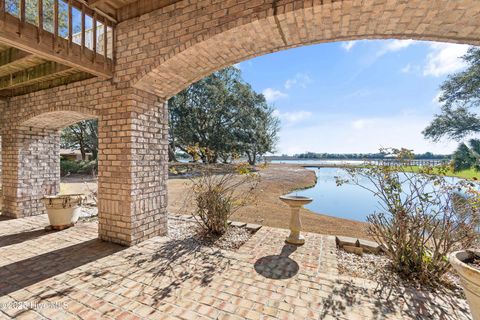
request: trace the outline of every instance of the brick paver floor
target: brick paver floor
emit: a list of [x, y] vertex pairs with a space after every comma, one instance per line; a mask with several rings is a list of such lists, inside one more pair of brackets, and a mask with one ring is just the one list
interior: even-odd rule
[[393, 283], [394, 294], [387, 295], [389, 290], [378, 291], [379, 285], [370, 281], [338, 275], [334, 237], [310, 233], [305, 234], [306, 245], [299, 247], [284, 244], [286, 230], [264, 227], [236, 252], [221, 250], [202, 246], [192, 239], [174, 240], [167, 237], [157, 237], [130, 248], [123, 247], [97, 240], [97, 226], [95, 222], [79, 223], [73, 228], [56, 232], [45, 232], [43, 228], [47, 225], [46, 215], [13, 220], [0, 219], [0, 319], [96, 319], [103, 318], [126, 319], [411, 319], [470, 319], [468, 308], [464, 300], [454, 300], [440, 294], [423, 295], [416, 291], [400, 290]]

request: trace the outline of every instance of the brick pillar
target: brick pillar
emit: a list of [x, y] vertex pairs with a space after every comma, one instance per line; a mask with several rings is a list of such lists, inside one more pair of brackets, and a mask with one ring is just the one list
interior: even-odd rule
[[2, 137], [2, 152], [3, 168], [2, 173], [3, 195], [3, 207], [2, 214], [6, 216], [17, 218], [36, 215], [46, 213], [45, 208], [40, 199], [45, 195], [50, 195], [57, 194], [60, 189], [60, 167], [59, 156], [60, 140], [58, 131], [49, 129], [28, 128], [22, 129], [8, 130]]
[[166, 105], [155, 96], [135, 89], [127, 89], [113, 99], [112, 107], [104, 111], [99, 120], [99, 174], [98, 178], [99, 214], [99, 237], [104, 240], [126, 245], [132, 245], [157, 235], [165, 235], [167, 231], [167, 191], [166, 186], [168, 170], [168, 121]]

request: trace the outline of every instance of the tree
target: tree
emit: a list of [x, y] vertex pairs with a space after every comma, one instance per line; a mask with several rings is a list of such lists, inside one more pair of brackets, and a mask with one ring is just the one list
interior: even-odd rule
[[97, 120], [85, 120], [70, 126], [64, 129], [61, 134], [61, 148], [76, 149], [80, 150], [83, 160], [86, 160], [86, 153], [91, 152], [93, 156], [93, 159], [97, 159], [98, 153], [98, 124]]
[[244, 82], [238, 69], [229, 66], [193, 84], [169, 100], [170, 137], [169, 142], [170, 150], [169, 154], [173, 155], [177, 148], [192, 156], [194, 160], [198, 157], [205, 163], [215, 163], [220, 159], [224, 162], [230, 161], [237, 156], [249, 154], [250, 163], [254, 163], [259, 155], [273, 151], [278, 130], [278, 122], [273, 113], [273, 109], [267, 104], [264, 96], [255, 92], [250, 85]]
[[480, 106], [480, 47], [471, 47], [463, 59], [468, 65], [467, 69], [451, 76], [441, 85], [442, 94], [439, 100], [442, 104], [442, 112], [436, 116], [429, 126], [423, 131], [424, 137], [437, 141], [443, 137], [446, 137], [450, 139], [459, 140], [469, 135], [480, 132], [480, 116], [474, 110]]
[[239, 141], [243, 141], [242, 147], [238, 147], [239, 151], [247, 156], [249, 164], [254, 165], [257, 161], [258, 157], [274, 150], [276, 144], [278, 139], [277, 136], [279, 129], [279, 120], [274, 114], [274, 109], [266, 103], [266, 101], [263, 95], [257, 95], [256, 99], [258, 108], [252, 116], [246, 116], [242, 118], [241, 125], [242, 127], [238, 129]]
[[456, 151], [454, 152], [453, 157], [453, 161], [454, 171], [457, 172], [463, 170], [469, 169], [475, 164], [476, 160], [474, 156], [472, 155], [471, 151], [465, 143], [460, 143]]
[[453, 166], [455, 172], [468, 169], [473, 168], [478, 171], [480, 170], [480, 140], [475, 139], [471, 139], [468, 146], [464, 143], [460, 143], [457, 149], [453, 155]]

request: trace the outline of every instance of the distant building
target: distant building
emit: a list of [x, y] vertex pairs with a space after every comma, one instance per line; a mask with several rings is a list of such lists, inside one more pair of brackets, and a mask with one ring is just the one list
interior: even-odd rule
[[[82, 160], [82, 155], [80, 151], [81, 150], [67, 149], [60, 149], [60, 155], [61, 159], [67, 160], [76, 161]], [[93, 156], [92, 153], [86, 153], [86, 160], [91, 160]]]

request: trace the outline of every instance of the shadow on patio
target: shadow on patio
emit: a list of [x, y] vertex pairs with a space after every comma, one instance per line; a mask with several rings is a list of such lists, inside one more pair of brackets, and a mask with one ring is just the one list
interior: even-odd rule
[[336, 280], [332, 293], [325, 299], [321, 313], [321, 317], [331, 316], [336, 317], [344, 317], [348, 318], [352, 309], [366, 311], [360, 316], [370, 319], [383, 319], [387, 316], [394, 318], [425, 319], [443, 319], [447, 320], [464, 319], [470, 319], [470, 313], [467, 307], [461, 304], [449, 294], [445, 294], [440, 290], [429, 290], [431, 289], [420, 290], [413, 288], [405, 288], [399, 285], [392, 279], [383, 279], [377, 283], [376, 288], [367, 288], [352, 281], [342, 280]]
[[33, 230], [25, 231], [19, 233], [3, 235], [0, 236], [0, 248], [3, 247], [16, 244], [21, 243], [25, 241], [32, 240], [49, 234], [51, 232], [47, 232], [43, 229], [38, 230], [37, 228], [37, 230]]
[[122, 250], [126, 248], [114, 244], [103, 242], [97, 239], [87, 241], [36, 256], [0, 267], [0, 296], [6, 295], [44, 280], [105, 257]]
[[[130, 270], [136, 270], [137, 274], [142, 276], [144, 285], [153, 287], [155, 292], [152, 295], [156, 302], [170, 296], [177, 290], [182, 289], [186, 289], [198, 286], [206, 286], [211, 283], [215, 275], [221, 272], [225, 272], [230, 267], [231, 261], [222, 250], [207, 245], [197, 236], [190, 236], [183, 239], [170, 239], [153, 247], [151, 251], [144, 250], [134, 253], [126, 255], [125, 258]], [[130, 275], [135, 278], [135, 273]]]
[[255, 262], [254, 267], [255, 271], [266, 278], [273, 279], [288, 279], [293, 277], [297, 274], [299, 270], [299, 266], [296, 261], [289, 257], [291, 254], [297, 250], [297, 246], [290, 244], [285, 244], [282, 249], [280, 255], [273, 255], [265, 256], [259, 259]]

